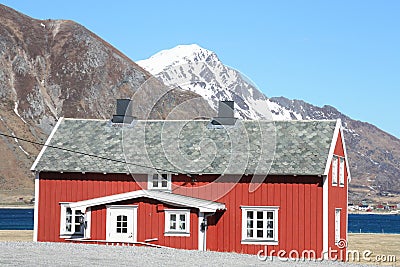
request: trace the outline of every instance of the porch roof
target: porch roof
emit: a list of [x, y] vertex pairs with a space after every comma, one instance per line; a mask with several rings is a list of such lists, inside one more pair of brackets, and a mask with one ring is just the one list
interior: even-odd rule
[[74, 208], [84, 210], [89, 207], [117, 202], [131, 199], [142, 198], [148, 198], [156, 200], [168, 204], [181, 207], [197, 208], [201, 212], [214, 212], [218, 210], [225, 210], [226, 208], [224, 203], [216, 202], [208, 200], [186, 196], [162, 191], [148, 190], [138, 190], [125, 193], [96, 198], [91, 199], [72, 203], [70, 205], [71, 208]]

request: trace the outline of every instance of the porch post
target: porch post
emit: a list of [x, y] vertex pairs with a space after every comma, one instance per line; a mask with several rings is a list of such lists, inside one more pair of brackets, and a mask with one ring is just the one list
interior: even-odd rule
[[204, 219], [205, 221], [205, 216], [204, 212], [199, 212], [198, 219], [198, 230], [199, 228], [198, 235], [198, 250], [201, 251], [205, 251], [206, 249], [206, 227], [203, 227]]

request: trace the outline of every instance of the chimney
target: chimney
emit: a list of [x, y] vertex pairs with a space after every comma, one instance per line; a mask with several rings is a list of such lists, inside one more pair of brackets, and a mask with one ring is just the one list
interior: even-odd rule
[[237, 119], [237, 118], [234, 117], [234, 101], [219, 101], [218, 117], [212, 119], [211, 124], [216, 125], [234, 125]]
[[115, 123], [126, 123], [130, 124], [134, 119], [134, 117], [132, 115], [132, 109], [131, 100], [129, 99], [117, 99], [116, 115], [113, 115], [112, 122]]

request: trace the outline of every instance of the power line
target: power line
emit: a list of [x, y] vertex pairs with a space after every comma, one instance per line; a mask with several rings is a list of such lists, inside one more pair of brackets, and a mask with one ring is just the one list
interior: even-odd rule
[[[57, 149], [64, 151], [78, 154], [96, 158], [113, 162], [126, 164], [128, 165], [132, 165], [145, 168], [154, 169], [158, 171], [162, 171], [172, 173], [176, 173], [176, 171], [173, 171], [152, 166], [148, 166], [140, 164], [125, 161], [114, 159], [109, 158], [93, 154], [91, 154], [74, 150], [60, 147], [51, 145], [47, 145], [44, 143], [34, 141], [12, 135], [10, 135], [0, 132], [0, 136], [4, 136], [4, 137], [16, 139], [21, 141], [50, 148]], [[189, 174], [191, 173], [186, 173]]]

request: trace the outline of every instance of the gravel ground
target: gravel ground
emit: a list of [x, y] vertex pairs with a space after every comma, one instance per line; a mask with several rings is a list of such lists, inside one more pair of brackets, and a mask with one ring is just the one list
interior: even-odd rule
[[[330, 262], [326, 261], [322, 262], [307, 261], [293, 262], [282, 262], [278, 259], [263, 261], [258, 260], [256, 255], [248, 255], [233, 253], [207, 252], [161, 248], [137, 247], [112, 246], [57, 243], [10, 242], [0, 242], [0, 266], [109, 266], [345, 266], [350, 265], [340, 262]], [[362, 266], [352, 264], [350, 266]]]

